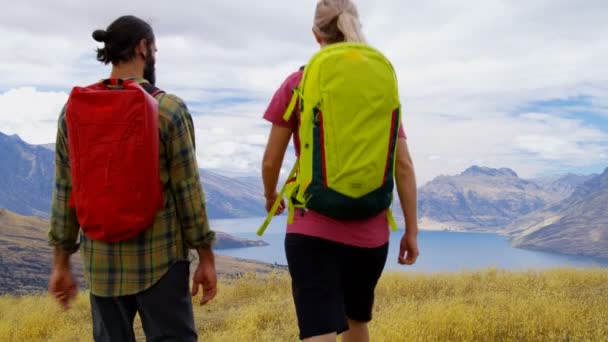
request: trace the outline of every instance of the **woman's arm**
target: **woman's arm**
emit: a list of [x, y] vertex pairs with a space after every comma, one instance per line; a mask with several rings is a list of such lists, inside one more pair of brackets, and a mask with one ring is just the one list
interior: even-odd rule
[[417, 242], [418, 229], [417, 216], [417, 194], [415, 174], [413, 163], [405, 138], [400, 138], [398, 141], [396, 163], [396, 172], [395, 176], [398, 192], [405, 221], [405, 232], [400, 245], [399, 260], [399, 264], [412, 265], [415, 263], [419, 253]]
[[[292, 135], [292, 129], [274, 124], [273, 124], [270, 132], [268, 141], [264, 155], [262, 165], [262, 175], [264, 187], [264, 193], [266, 200], [266, 210], [269, 211], [278, 196], [277, 189], [277, 185], [285, 153]], [[285, 205], [283, 201], [276, 214], [279, 215], [285, 210]]]

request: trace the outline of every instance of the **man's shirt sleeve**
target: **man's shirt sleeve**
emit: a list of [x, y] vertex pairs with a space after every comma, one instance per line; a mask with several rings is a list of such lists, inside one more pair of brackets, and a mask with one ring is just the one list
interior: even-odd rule
[[201, 184], [195, 149], [195, 136], [192, 118], [185, 104], [176, 97], [167, 94], [175, 101], [164, 101], [167, 105], [176, 107], [171, 109], [175, 111], [171, 125], [167, 145], [167, 151], [169, 162], [169, 176], [173, 194], [175, 198], [178, 218], [184, 233], [185, 241], [189, 248], [209, 248], [215, 240], [215, 234], [210, 228], [206, 208], [204, 192]]
[[49, 245], [60, 249], [69, 254], [73, 254], [78, 250], [79, 246], [77, 242], [80, 228], [75, 211], [69, 204], [72, 190], [72, 181], [70, 169], [69, 153], [67, 139], [67, 128], [65, 118], [65, 106], [59, 118], [56, 141], [55, 166], [55, 173], [54, 188], [52, 198], [50, 230], [48, 236]]

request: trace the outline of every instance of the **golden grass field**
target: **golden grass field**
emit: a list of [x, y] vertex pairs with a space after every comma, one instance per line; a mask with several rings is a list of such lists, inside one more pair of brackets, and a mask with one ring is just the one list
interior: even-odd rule
[[[447, 274], [386, 274], [378, 285], [374, 320], [370, 326], [372, 341], [608, 341], [608, 270], [596, 269], [582, 270], [558, 269], [541, 272], [512, 272], [493, 270]], [[263, 277], [250, 274], [236, 280], [222, 279], [219, 295], [213, 303], [205, 307], [195, 306], [195, 317], [201, 341], [297, 341], [297, 328], [288, 277], [284, 272]], [[91, 341], [91, 328], [88, 298], [82, 293], [71, 310], [64, 313], [48, 296], [0, 297], [0, 341]], [[144, 338], [137, 323], [137, 335]]]

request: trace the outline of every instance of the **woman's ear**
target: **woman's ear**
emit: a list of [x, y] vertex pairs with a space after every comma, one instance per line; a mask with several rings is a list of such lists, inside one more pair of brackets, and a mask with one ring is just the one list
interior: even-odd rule
[[318, 44], [322, 46], [323, 45], [323, 41], [314, 29], [312, 31], [316, 41], [317, 41]]

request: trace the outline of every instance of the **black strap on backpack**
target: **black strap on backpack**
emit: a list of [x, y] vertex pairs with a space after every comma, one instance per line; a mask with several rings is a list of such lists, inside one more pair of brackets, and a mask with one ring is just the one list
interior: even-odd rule
[[[149, 83], [140, 83], [140, 86], [149, 94], [154, 97], [158, 96], [157, 95], [165, 93], [166, 92], [162, 90]], [[125, 80], [121, 79], [115, 78], [113, 79], [104, 79], [102, 82], [108, 86], [122, 86]]]
[[162, 94], [166, 92], [162, 90], [149, 83], [143, 83], [141, 84], [140, 84], [145, 91], [152, 96], [155, 97], [160, 94]]

